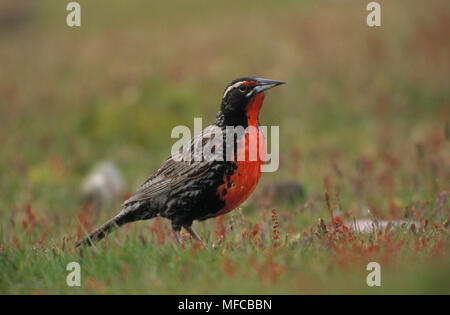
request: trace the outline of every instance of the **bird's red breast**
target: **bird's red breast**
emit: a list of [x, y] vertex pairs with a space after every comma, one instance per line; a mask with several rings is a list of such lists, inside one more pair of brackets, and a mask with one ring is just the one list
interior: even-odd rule
[[[231, 177], [224, 176], [224, 183], [218, 187], [218, 193], [220, 198], [225, 202], [225, 206], [218, 212], [212, 216], [222, 215], [231, 211], [237, 207], [249, 197], [255, 188], [261, 176], [261, 167], [264, 163], [266, 152], [264, 136], [259, 129], [258, 115], [264, 99], [264, 93], [260, 93], [251, 100], [247, 107], [248, 131], [242, 139], [238, 139], [237, 164], [237, 168]], [[250, 160], [250, 152], [252, 149], [254, 155], [256, 147], [256, 159]], [[243, 145], [239, 145], [241, 141], [245, 141]]]

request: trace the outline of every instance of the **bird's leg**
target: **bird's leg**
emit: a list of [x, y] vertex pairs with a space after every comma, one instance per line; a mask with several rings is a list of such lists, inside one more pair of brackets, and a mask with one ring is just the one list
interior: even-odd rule
[[195, 240], [200, 241], [204, 248], [205, 247], [206, 249], [206, 246], [201, 238], [195, 231], [192, 227], [191, 225], [185, 225], [184, 227], [188, 232]]
[[181, 245], [183, 244], [183, 240], [180, 232], [181, 231], [181, 227], [177, 226], [173, 226], [172, 228], [176, 239], [180, 246]]

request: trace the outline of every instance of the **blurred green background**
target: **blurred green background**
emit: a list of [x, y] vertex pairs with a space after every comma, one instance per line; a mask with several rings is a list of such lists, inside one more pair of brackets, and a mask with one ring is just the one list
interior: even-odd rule
[[[168, 156], [175, 139], [170, 138], [171, 129], [178, 124], [193, 127], [193, 117], [203, 117], [205, 122], [213, 122], [226, 84], [236, 77], [251, 75], [286, 81], [287, 85], [268, 92], [260, 117], [261, 125], [280, 125], [280, 171], [264, 174], [255, 195], [260, 197], [264, 187], [283, 180], [299, 180], [306, 192], [304, 200], [292, 206], [269, 201], [268, 206], [290, 214], [298, 231], [309, 228], [320, 217], [329, 217], [323, 191], [328, 191], [339, 213], [351, 212], [348, 217], [367, 217], [367, 208], [376, 209], [380, 216], [388, 216], [393, 204], [403, 211], [428, 201], [435, 204], [440, 193], [450, 190], [450, 105], [450, 3], [446, 1], [379, 1], [382, 8], [381, 27], [367, 27], [367, 1], [260, 1], [78, 1], [81, 6], [81, 27], [67, 27], [67, 1], [2, 1], [0, 5], [0, 207], [3, 249], [11, 245], [17, 235], [25, 236], [20, 225], [9, 227], [11, 219], [24, 217], [27, 204], [50, 230], [46, 245], [59, 244], [63, 235], [74, 235], [77, 230], [77, 216], [83, 208], [80, 187], [84, 177], [97, 162], [106, 159], [113, 161], [123, 174], [127, 190], [112, 206], [102, 209], [101, 216], [91, 227], [115, 213], [126, 193], [131, 193]], [[243, 210], [256, 222], [270, 226], [270, 212], [261, 215], [255, 196]], [[22, 289], [14, 287], [15, 278], [11, 276], [4, 292], [30, 292], [36, 288], [31, 279]], [[444, 203], [443, 210], [430, 219], [442, 223], [448, 218], [448, 202]], [[197, 225], [203, 234], [213, 233], [215, 221]], [[140, 223], [139, 228], [144, 230], [149, 223]], [[164, 286], [159, 292], [173, 292]]]

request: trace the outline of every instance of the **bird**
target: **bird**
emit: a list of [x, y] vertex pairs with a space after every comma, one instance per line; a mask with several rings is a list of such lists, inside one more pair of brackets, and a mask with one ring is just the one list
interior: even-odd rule
[[[77, 243], [76, 247], [83, 245], [90, 246], [95, 244], [116, 228], [132, 222], [160, 217], [170, 220], [173, 233], [177, 242], [182, 245], [183, 240], [180, 232], [183, 227], [195, 240], [204, 244], [202, 238], [192, 228], [193, 221], [201, 221], [223, 215], [235, 209], [252, 194], [261, 176], [261, 169], [266, 155], [264, 137], [259, 127], [259, 114], [267, 90], [286, 83], [282, 81], [246, 76], [231, 81], [225, 88], [215, 122], [204, 129], [179, 150], [169, 156], [161, 165], [123, 204], [119, 213], [92, 232], [85, 238]], [[197, 158], [192, 153], [199, 144], [210, 145], [211, 153], [217, 153], [213, 159]], [[256, 143], [257, 155], [249, 158], [253, 143]], [[244, 132], [236, 132], [240, 127]]]

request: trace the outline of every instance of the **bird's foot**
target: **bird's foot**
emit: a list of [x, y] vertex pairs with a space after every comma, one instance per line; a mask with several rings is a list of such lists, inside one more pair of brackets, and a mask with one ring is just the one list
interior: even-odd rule
[[205, 249], [209, 249], [207, 247], [200, 236], [198, 235], [192, 227], [193, 226], [184, 226], [184, 227], [193, 238], [195, 240], [200, 242]]
[[183, 241], [180, 231], [182, 230], [180, 229], [173, 229], [173, 232], [178, 243], [178, 244], [182, 246], [183, 245]]

